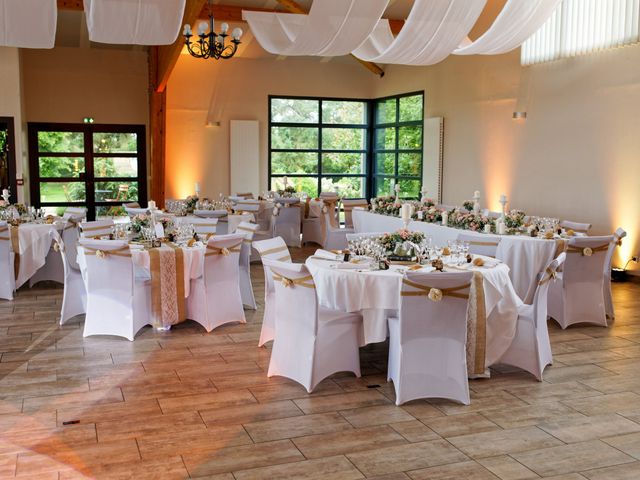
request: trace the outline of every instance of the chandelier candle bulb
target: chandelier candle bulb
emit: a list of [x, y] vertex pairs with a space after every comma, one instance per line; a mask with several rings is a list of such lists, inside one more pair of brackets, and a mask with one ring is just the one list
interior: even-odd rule
[[192, 34], [192, 32], [190, 24], [186, 24], [184, 25], [183, 34], [185, 36], [191, 36]]

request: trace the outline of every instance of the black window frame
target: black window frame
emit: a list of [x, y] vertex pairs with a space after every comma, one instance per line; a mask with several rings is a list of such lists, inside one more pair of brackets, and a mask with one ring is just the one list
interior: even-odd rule
[[[83, 206], [87, 208], [87, 220], [94, 220], [96, 216], [96, 208], [101, 207], [117, 207], [131, 200], [117, 201], [96, 201], [96, 183], [109, 182], [138, 182], [138, 201], [142, 206], [147, 204], [147, 169], [146, 126], [138, 124], [90, 124], [35, 122], [28, 122], [28, 134], [31, 204], [36, 208], [51, 206], [56, 207]], [[75, 132], [83, 134], [84, 146], [84, 152], [39, 152], [38, 143], [38, 135], [40, 131], [61, 132]], [[84, 159], [84, 173], [76, 177], [41, 177], [39, 171], [39, 159], [41, 157], [75, 157]], [[70, 202], [40, 202], [40, 186], [41, 182], [50, 183], [85, 182], [85, 200]], [[129, 152], [113, 153], [94, 152], [93, 141], [93, 133], [136, 133], [137, 152], [133, 154]], [[137, 177], [96, 177], [94, 170], [94, 158], [130, 158], [137, 157]]]
[[[286, 176], [290, 178], [317, 178], [317, 189], [319, 194], [322, 190], [322, 178], [363, 178], [364, 198], [370, 198], [376, 195], [376, 182], [378, 178], [392, 178], [396, 181], [401, 180], [419, 180], [421, 190], [424, 165], [424, 91], [416, 91], [372, 99], [353, 98], [277, 95], [268, 95], [268, 189], [273, 190], [273, 180]], [[312, 100], [318, 102], [318, 122], [277, 122], [272, 120], [272, 103], [274, 99]], [[280, 149], [272, 147], [272, 127], [287, 127], [318, 128], [318, 145], [312, 149]], [[360, 124], [340, 124], [324, 123], [322, 117], [322, 104], [326, 101], [359, 102], [366, 105], [366, 123]], [[306, 174], [292, 173], [272, 173], [272, 154], [281, 152], [306, 153], [317, 153], [317, 173]], [[365, 149], [359, 150], [322, 149], [322, 131], [326, 128], [364, 129], [365, 133]], [[364, 168], [362, 174], [336, 173], [324, 173], [322, 169], [322, 153], [359, 153], [364, 155]], [[399, 104], [401, 98], [415, 96], [422, 96], [422, 116], [420, 120], [399, 122], [400, 113]], [[398, 175], [398, 163], [399, 153], [420, 153], [420, 177]], [[421, 149], [399, 149], [399, 129], [406, 126], [421, 126]], [[388, 124], [376, 124], [379, 102], [390, 99], [396, 99], [396, 121]], [[395, 146], [393, 150], [376, 149], [376, 130], [383, 127], [395, 127], [396, 131]], [[394, 176], [376, 174], [376, 156], [378, 152], [395, 154]]]

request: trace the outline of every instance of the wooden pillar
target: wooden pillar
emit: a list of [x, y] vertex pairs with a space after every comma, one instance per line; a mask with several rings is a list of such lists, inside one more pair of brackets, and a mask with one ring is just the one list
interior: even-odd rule
[[159, 208], [163, 208], [165, 197], [166, 123], [166, 88], [159, 93], [156, 88], [158, 76], [158, 47], [151, 47], [149, 53], [149, 102], [150, 108], [149, 113], [150, 135], [150, 199], [154, 200]]

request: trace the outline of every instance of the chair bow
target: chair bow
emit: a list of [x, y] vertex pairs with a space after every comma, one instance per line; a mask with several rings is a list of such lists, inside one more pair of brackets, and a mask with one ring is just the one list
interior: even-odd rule
[[596, 247], [581, 247], [569, 246], [567, 249], [567, 253], [579, 253], [583, 256], [589, 257], [598, 252], [608, 250], [610, 244], [601, 245]]
[[547, 275], [540, 279], [539, 283], [537, 284], [542, 285], [552, 280], [556, 281], [557, 275], [557, 274], [556, 270], [554, 270], [548, 267], [545, 271]]
[[206, 249], [211, 250], [205, 254], [205, 256], [216, 255], [221, 255], [227, 257], [233, 253], [240, 252], [240, 246], [242, 241], [238, 243], [229, 247], [222, 247], [220, 248], [208, 245]]
[[313, 282], [313, 277], [310, 275], [303, 277], [292, 279], [276, 273], [274, 273], [273, 276], [274, 281], [279, 281], [284, 287], [288, 288], [292, 288], [297, 285], [307, 288], [315, 288], [315, 284]]
[[85, 255], [94, 255], [100, 259], [106, 259], [109, 255], [124, 257], [131, 257], [131, 254], [129, 250], [129, 246], [127, 245], [116, 249], [110, 250], [93, 249], [93, 248], [85, 246]]
[[464, 293], [460, 293], [460, 291], [470, 288], [470, 284], [461, 285], [461, 286], [442, 289], [432, 287], [423, 285], [404, 279], [403, 280], [403, 284], [410, 286], [419, 290], [420, 291], [402, 291], [400, 296], [425, 296], [430, 300], [434, 302], [438, 302], [442, 300], [444, 296], [448, 296], [458, 298], [468, 299], [469, 295]]

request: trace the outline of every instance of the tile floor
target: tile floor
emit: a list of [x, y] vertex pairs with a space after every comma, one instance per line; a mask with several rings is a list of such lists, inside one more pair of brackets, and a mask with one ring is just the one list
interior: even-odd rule
[[[392, 386], [386, 383], [386, 344], [374, 345], [361, 349], [362, 379], [346, 374], [326, 379], [312, 395], [286, 378], [266, 378], [270, 349], [257, 347], [262, 311], [247, 312], [247, 325], [228, 325], [208, 334], [191, 321], [160, 335], [147, 328], [132, 342], [112, 337], [82, 338], [82, 321], [57, 326], [62, 290], [52, 284], [20, 291], [15, 302], [0, 301], [0, 478], [74, 479], [78, 478], [157, 479], [205, 478], [218, 480], [289, 479], [415, 479], [521, 480], [545, 477], [557, 480], [640, 480], [640, 283], [626, 282], [613, 287], [618, 319], [611, 329], [581, 326], [562, 331], [550, 322], [555, 361], [540, 384], [528, 374], [500, 367], [494, 371], [491, 379], [471, 381], [472, 405], [462, 406], [446, 401], [418, 401], [396, 408]], [[257, 297], [262, 304], [263, 272], [259, 265], [252, 267]], [[294, 254], [300, 260], [311, 251], [298, 249]]]

